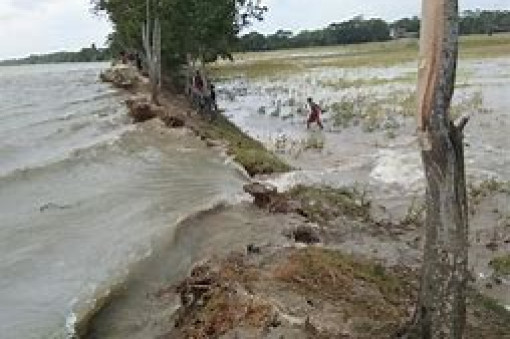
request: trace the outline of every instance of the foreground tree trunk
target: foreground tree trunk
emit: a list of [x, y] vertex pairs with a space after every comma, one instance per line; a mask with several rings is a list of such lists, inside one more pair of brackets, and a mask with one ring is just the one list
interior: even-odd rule
[[458, 52], [458, 0], [423, 0], [423, 13], [420, 48], [420, 61], [418, 90], [419, 104], [418, 124], [422, 147], [422, 155], [427, 183], [426, 194], [426, 240], [420, 292], [413, 327], [409, 336], [413, 338], [463, 338], [466, 321], [466, 293], [468, 270], [468, 222], [463, 140], [463, 129], [467, 122], [467, 118], [463, 119], [456, 125], [450, 119], [450, 105], [454, 90]]

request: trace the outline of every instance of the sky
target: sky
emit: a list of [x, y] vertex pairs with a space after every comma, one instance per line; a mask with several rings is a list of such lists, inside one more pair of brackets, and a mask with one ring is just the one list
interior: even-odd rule
[[[64, 50], [72, 51], [87, 47], [94, 43], [99, 46], [103, 46], [111, 27], [105, 18], [94, 15], [91, 11], [90, 0], [0, 0], [0, 59], [29, 56], [29, 54], [46, 53]], [[262, 0], [270, 9], [264, 22], [256, 24], [248, 29], [268, 33], [272, 33], [281, 28], [295, 31], [325, 27], [331, 23], [345, 20], [361, 14], [367, 17], [378, 17], [388, 20], [420, 14], [420, 0]], [[461, 10], [481, 8], [510, 10], [510, 0], [459, 0]]]

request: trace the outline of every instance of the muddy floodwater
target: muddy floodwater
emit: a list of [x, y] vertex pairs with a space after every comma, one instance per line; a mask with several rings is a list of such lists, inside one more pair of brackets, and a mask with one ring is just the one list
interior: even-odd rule
[[[220, 94], [228, 117], [250, 135], [258, 139], [298, 169], [282, 176], [271, 176], [266, 179], [284, 190], [300, 183], [338, 187], [353, 184], [368, 192], [376, 210], [379, 206], [385, 218], [400, 220], [414, 205], [419, 206], [424, 195], [425, 182], [416, 132], [415, 112], [416, 62], [388, 67], [354, 68], [339, 68], [315, 67], [292, 73], [280, 73], [273, 76], [252, 77], [238, 76], [221, 79]], [[510, 58], [460, 60], [452, 116], [469, 115], [470, 121], [465, 131], [467, 185], [476, 185], [487, 180], [509, 182], [510, 176]], [[479, 206], [479, 212], [472, 218], [470, 237], [470, 265], [477, 278], [477, 284], [484, 290], [492, 270], [487, 266], [492, 257], [510, 252], [509, 238], [510, 202], [507, 194], [490, 200]], [[308, 111], [305, 100], [311, 96], [325, 111], [323, 117], [325, 128], [322, 132], [316, 125], [307, 131], [306, 124]], [[485, 289], [486, 293], [498, 299], [505, 305], [510, 305], [510, 281], [504, 280], [502, 285]], [[486, 247], [495, 239], [508, 239], [495, 253]]]
[[[423, 176], [416, 135], [415, 108], [416, 66], [414, 62], [403, 65], [377, 68], [315, 68], [294, 74], [252, 78], [238, 77], [222, 80], [220, 92], [223, 105], [229, 118], [251, 135], [262, 141], [300, 170], [286, 176], [287, 183], [305, 182], [341, 185], [348, 183], [359, 182], [385, 194], [391, 193], [397, 196], [423, 192]], [[497, 58], [495, 59], [460, 61], [453, 113], [457, 115], [468, 114], [471, 118], [466, 133], [466, 145], [467, 169], [470, 180], [482, 180], [491, 178], [510, 181], [510, 150], [509, 146], [510, 98], [510, 58]], [[321, 131], [315, 126], [307, 131], [306, 124], [308, 109], [305, 102], [308, 97], [313, 97], [326, 111], [323, 115], [325, 130]]]
[[108, 295], [114, 286], [122, 285], [132, 265], [150, 255], [159, 242], [172, 243], [176, 224], [189, 216], [218, 205], [236, 202], [245, 179], [217, 153], [206, 149], [200, 141], [184, 132], [171, 133], [156, 122], [137, 127], [133, 126], [127, 117], [123, 102], [126, 95], [98, 82], [98, 74], [107, 64], [66, 64], [0, 68], [0, 338], [66, 338], [73, 331], [74, 323], [93, 311]]
[[[209, 149], [187, 129], [169, 130], [156, 120], [135, 126], [127, 118], [124, 102], [127, 94], [98, 82], [98, 74], [108, 65], [91, 63], [10, 67], [0, 68], [0, 338], [63, 338], [73, 335], [75, 325], [93, 314], [106, 303], [95, 322], [97, 332], [115, 330], [111, 325], [114, 318], [125, 326], [119, 338], [129, 337], [131, 326], [145, 314], [149, 323], [153, 304], [145, 298], [147, 290], [182, 279], [193, 263], [207, 255], [226, 253], [233, 248], [244, 251], [243, 241], [263, 242], [274, 236], [273, 222], [280, 226], [293, 222], [284, 216], [270, 216], [248, 204], [242, 187], [248, 180], [231, 161], [215, 150]], [[257, 77], [238, 76], [222, 77], [217, 83], [219, 103], [228, 118], [279, 155], [296, 169], [287, 174], [262, 177], [283, 190], [300, 183], [338, 187], [355, 185], [366, 192], [384, 217], [400, 219], [415, 201], [419, 202], [424, 192], [424, 181], [414, 121], [416, 70], [415, 62], [386, 67], [318, 67]], [[469, 184], [476, 184], [488, 179], [510, 182], [510, 57], [461, 60], [452, 116], [470, 115], [471, 119], [466, 129], [466, 165]], [[485, 240], [509, 229], [497, 223], [510, 215], [508, 196], [496, 196], [481, 203], [478, 214], [472, 219], [472, 267], [479, 276], [479, 286], [485, 286], [484, 278], [492, 272], [486, 267], [490, 259]], [[314, 126], [306, 130], [306, 97], [311, 97], [325, 109], [323, 131]], [[488, 293], [510, 306], [510, 282], [504, 281]], [[281, 52], [286, 57], [313, 58], [311, 51]], [[108, 305], [110, 293], [120, 291], [121, 303]], [[510, 242], [498, 249], [502, 253], [510, 251]]]

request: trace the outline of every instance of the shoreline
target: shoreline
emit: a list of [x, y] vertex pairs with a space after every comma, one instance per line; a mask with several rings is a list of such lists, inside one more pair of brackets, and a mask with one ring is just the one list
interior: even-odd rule
[[[133, 124], [144, 123], [152, 123], [148, 120], [158, 120], [159, 128], [180, 129], [191, 137], [199, 138], [206, 148], [211, 148], [218, 152], [218, 156], [222, 158], [237, 170], [240, 176], [248, 183], [258, 175], [269, 174], [290, 169], [273, 154], [265, 149], [262, 144], [246, 135], [218, 112], [214, 121], [207, 120], [194, 111], [183, 95], [176, 95], [168, 90], [163, 90], [160, 97], [161, 107], [150, 107], [149, 118], [137, 119], [135, 110], [137, 105], [145, 105], [149, 96], [149, 88], [146, 78], [130, 70], [125, 74], [116, 75], [112, 78], [105, 78], [102, 72], [101, 80], [110, 84], [114, 87], [127, 92], [131, 96], [125, 102], [128, 107], [128, 113], [133, 120]], [[95, 318], [127, 289], [133, 279], [135, 279], [136, 273], [130, 272], [127, 276], [108, 288], [104, 289], [97, 298], [93, 307], [85, 313], [72, 313], [67, 317], [66, 326], [70, 335], [80, 338], [87, 335]], [[225, 201], [220, 201], [208, 207], [200, 209], [176, 222], [177, 231], [193, 220], [199, 219], [204, 215], [214, 214], [219, 211], [231, 209], [236, 203], [243, 207], [246, 203], [243, 198], [233, 205]], [[134, 264], [132, 268], [135, 272], [139, 270], [143, 263], [154, 260], [152, 255]], [[239, 151], [253, 152], [254, 156], [237, 161]], [[162, 243], [156, 245], [160, 252], [165, 251], [166, 246]], [[180, 279], [184, 278], [191, 264], [184, 269], [184, 272]], [[121, 73], [126, 72], [126, 68], [122, 67]], [[209, 127], [213, 124], [215, 128], [212, 131]], [[172, 245], [173, 241], [166, 245]], [[159, 252], [155, 248], [154, 252]]]
[[[374, 328], [381, 330], [381, 325], [367, 319], [372, 309], [378, 317], [382, 315], [387, 333], [393, 333], [403, 326], [410, 315], [408, 308], [412, 307], [414, 300], [402, 301], [402, 297], [416, 290], [416, 271], [421, 259], [421, 235], [419, 218], [391, 222], [375, 219], [370, 213], [370, 207], [355, 191], [300, 187], [289, 192], [269, 194], [265, 204], [258, 207], [248, 203], [206, 212], [179, 224], [180, 235], [155, 257], [148, 259], [153, 263], [141, 269], [138, 280], [129, 282], [121, 296], [114, 296], [105, 307], [93, 316], [88, 328], [81, 330], [89, 338], [135, 336], [155, 337], [162, 334], [172, 338], [219, 337], [262, 337], [269, 334], [293, 337], [330, 337], [334, 335], [357, 338], [372, 337]], [[210, 132], [211, 123], [195, 115], [183, 103], [186, 99], [165, 93], [163, 99], [165, 110], [184, 120], [184, 125], [208, 145], [228, 154], [232, 152], [232, 141], [248, 138], [225, 118], [217, 126], [218, 131]], [[470, 323], [486, 335], [507, 333], [510, 314], [491, 300], [474, 293]], [[360, 314], [346, 327], [331, 318], [330, 313], [341, 319], [356, 309], [356, 303], [342, 295], [323, 294], [321, 290], [342, 289], [349, 284], [366, 288], [365, 293], [382, 295], [384, 299], [374, 299], [367, 304], [368, 312]], [[179, 259], [173, 246], [186, 241], [190, 236], [194, 239], [201, 238], [206, 250], [198, 248], [193, 258], [185, 255]], [[245, 162], [243, 167], [251, 177], [265, 173], [267, 167], [248, 167]], [[157, 269], [173, 271], [172, 263], [182, 264], [186, 264], [172, 277], [157, 273]], [[400, 285], [406, 293], [390, 294], [387, 289], [387, 281]], [[283, 294], [273, 290], [256, 276], [262, 276], [288, 292]], [[395, 298], [394, 313], [386, 313], [385, 297]], [[326, 262], [326, 265], [300, 267], [308, 260], [312, 263]], [[487, 189], [481, 196], [489, 199], [495, 191]], [[355, 273], [346, 282], [342, 277], [348, 272]], [[402, 275], [398, 265], [410, 271]], [[262, 144], [245, 141], [248, 146]], [[366, 332], [360, 332], [359, 326], [365, 326]], [[487, 319], [496, 318], [496, 325]], [[475, 332], [473, 338], [482, 335]], [[358, 272], [360, 266], [367, 268]], [[157, 277], [147, 279], [151, 274]]]
[[135, 68], [124, 66], [114, 67], [101, 74], [101, 81], [112, 83], [116, 87], [126, 90], [133, 96], [126, 102], [131, 116], [135, 123], [141, 123], [158, 117], [168, 128], [185, 128], [191, 131], [209, 147], [217, 148], [224, 152], [236, 162], [241, 165], [252, 178], [258, 175], [264, 175], [287, 172], [293, 169], [274, 154], [265, 148], [263, 144], [249, 136], [242, 131], [219, 112], [215, 112], [213, 117], [202, 116], [193, 109], [185, 96], [181, 94], [176, 94], [167, 89], [163, 89], [160, 94], [161, 106], [156, 106], [150, 102], [150, 92], [148, 80], [139, 74]]

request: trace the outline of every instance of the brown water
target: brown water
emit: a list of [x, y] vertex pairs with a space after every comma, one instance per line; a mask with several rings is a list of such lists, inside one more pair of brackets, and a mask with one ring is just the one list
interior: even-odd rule
[[[425, 185], [419, 147], [415, 134], [416, 124], [414, 118], [388, 114], [391, 122], [396, 125], [390, 137], [385, 129], [367, 132], [361, 126], [339, 127], [333, 125], [330, 113], [324, 114], [325, 130], [321, 131], [316, 127], [306, 130], [306, 98], [311, 96], [323, 106], [351, 98], [363, 98], [367, 96], [392, 97], [395, 93], [414, 91], [415, 81], [404, 80], [417, 76], [415, 63], [386, 68], [343, 69], [339, 68], [311, 68], [294, 75], [284, 75], [255, 79], [236, 78], [223, 80], [219, 89], [228, 117], [249, 134], [260, 140], [283, 157], [299, 170], [280, 176], [271, 176], [266, 180], [285, 190], [299, 183], [334, 186], [357, 185], [367, 190], [376, 208], [382, 206], [387, 218], [401, 219], [413, 203], [422, 201]], [[510, 58], [496, 58], [482, 60], [460, 61], [459, 76], [454, 102], [458, 105], [479, 96], [477, 107], [466, 106], [462, 112], [472, 117], [466, 128], [466, 167], [469, 184], [475, 184], [490, 178], [503, 181], [510, 181]], [[485, 289], [492, 271], [488, 265], [490, 258], [510, 252], [510, 244], [502, 244], [496, 253], [489, 251], [486, 246], [495, 233], [499, 240], [510, 237], [508, 227], [501, 226], [501, 219], [510, 215], [510, 202], [506, 194], [497, 200], [489, 200], [471, 221], [471, 239], [470, 258], [471, 266], [478, 279], [477, 284], [487, 293], [510, 307], [510, 281], [506, 280], [500, 285]], [[334, 82], [340, 79], [355, 82], [361, 80], [363, 85], [337, 89], [320, 85], [325, 82]], [[305, 149], [311, 140], [315, 144], [324, 144], [320, 149]], [[384, 109], [392, 110], [391, 101]], [[367, 104], [367, 100], [359, 102], [360, 107]], [[369, 84], [375, 77], [378, 83]]]
[[[414, 91], [416, 66], [412, 63], [386, 68], [313, 68], [294, 75], [285, 75], [256, 79], [236, 78], [222, 81], [219, 91], [227, 116], [245, 131], [263, 142], [301, 170], [289, 174], [272, 181], [284, 188], [300, 182], [327, 184], [335, 186], [360, 182], [379, 197], [393, 197], [421, 195], [424, 188], [423, 173], [415, 131], [415, 118], [389, 114], [390, 122], [397, 125], [389, 138], [386, 129], [365, 132], [361, 126], [343, 128], [334, 126], [329, 112], [324, 114], [325, 132], [316, 129], [306, 130], [306, 97], [311, 96], [324, 107], [351, 98], [363, 98], [367, 96], [391, 97], [397, 93]], [[475, 108], [468, 107], [462, 112], [472, 115], [466, 130], [466, 154], [467, 170], [470, 181], [475, 182], [490, 178], [510, 181], [510, 126], [510, 58], [460, 61], [458, 86], [454, 100], [457, 105], [468, 102], [479, 96], [481, 101]], [[366, 81], [367, 84], [337, 89], [320, 84], [339, 80], [351, 81]], [[321, 149], [304, 150], [304, 146], [311, 141], [318, 141], [325, 146]], [[369, 85], [374, 78], [380, 82]], [[384, 109], [391, 110], [391, 102]], [[366, 104], [361, 100], [360, 106]]]
[[[140, 323], [141, 332], [133, 332], [133, 336], [153, 333], [147, 322], [154, 311], [164, 318], [172, 310], [165, 307], [154, 310], [155, 304], [142, 298], [143, 291], [155, 290], [161, 284], [181, 278], [194, 261], [212, 253], [245, 248], [246, 243], [270, 238], [275, 220], [265, 220], [264, 215], [248, 207], [221, 210], [188, 218], [212, 207], [236, 202], [245, 198], [241, 191], [245, 178], [222, 158], [187, 133], [170, 131], [155, 122], [134, 128], [127, 120], [120, 93], [96, 81], [103, 64], [0, 68], [0, 277], [0, 333], [6, 338], [67, 337], [73, 330], [73, 326], [106, 300], [113, 287], [120, 288], [120, 302], [104, 308], [93, 325], [100, 338], [108, 329], [107, 319], [114, 319], [125, 336]], [[326, 120], [326, 132], [304, 129], [305, 116], [297, 112], [309, 95], [326, 104], [367, 89], [357, 88], [334, 90], [321, 88], [318, 84], [323, 79], [384, 77], [394, 78], [412, 71], [414, 64], [384, 69], [316, 69], [303, 75], [255, 80], [237, 79], [220, 83], [220, 103], [234, 122], [300, 169], [291, 173], [266, 179], [284, 189], [301, 182], [339, 186], [358, 183], [369, 190], [373, 196], [397, 215], [405, 211], [413, 197], [423, 195], [422, 171], [412, 118], [401, 119], [396, 138], [390, 138], [383, 132], [366, 133], [359, 127], [335, 128]], [[491, 114], [475, 114], [467, 129], [467, 166], [470, 182], [476, 182], [491, 177], [510, 181], [509, 128], [510, 59], [461, 62], [461, 71], [468, 74], [468, 85], [458, 88], [456, 101], [481, 91], [484, 107], [490, 108]], [[372, 86], [368, 91], [382, 95], [413, 87], [412, 82]], [[313, 137], [324, 143], [324, 149], [304, 150], [300, 145]], [[288, 227], [289, 219], [281, 219], [280, 224]], [[503, 203], [498, 207], [503, 211], [509, 207]], [[131, 293], [122, 294], [123, 286]], [[266, 113], [259, 114], [263, 105]]]
[[123, 102], [124, 94], [98, 82], [98, 74], [106, 64], [73, 64], [12, 67], [0, 68], [0, 333], [0, 338], [63, 338], [73, 332], [74, 323], [84, 317], [109, 294], [113, 286], [122, 285], [134, 264], [151, 255], [159, 242], [171, 242], [176, 226], [188, 216], [221, 204], [234, 203], [242, 197], [242, 188], [245, 178], [216, 153], [205, 148], [202, 142], [184, 132], [173, 132], [154, 122], [136, 127], [128, 122]]

